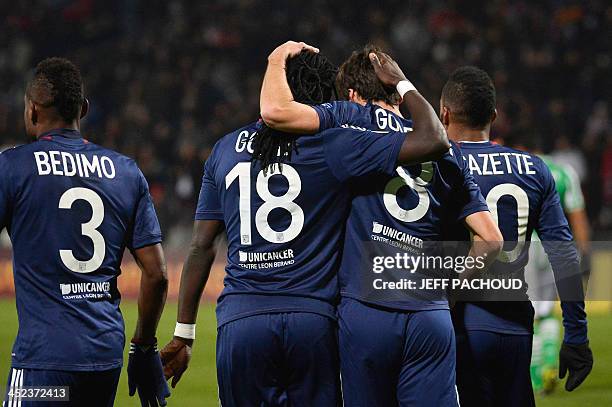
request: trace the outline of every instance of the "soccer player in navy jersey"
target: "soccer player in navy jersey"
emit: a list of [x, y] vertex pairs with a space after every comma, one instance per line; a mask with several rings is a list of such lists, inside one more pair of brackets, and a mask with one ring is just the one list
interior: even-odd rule
[[[13, 247], [13, 267], [19, 328], [12, 352], [12, 364], [4, 406], [112, 406], [121, 369], [125, 339], [117, 282], [122, 256], [127, 246], [142, 269], [138, 324], [132, 341], [128, 374], [131, 394], [138, 390], [143, 406], [164, 405], [169, 393], [156, 347], [156, 328], [165, 302], [167, 282], [160, 228], [145, 179], [133, 160], [83, 139], [80, 130], [80, 120], [88, 111], [88, 101], [84, 98], [82, 80], [78, 68], [67, 59], [49, 58], [38, 64], [26, 90], [24, 118], [26, 131], [31, 143], [9, 149], [0, 154], [0, 229], [7, 228]], [[67, 385], [69, 402], [25, 400], [23, 389]]]
[[[275, 406], [280, 405], [335, 406], [340, 400], [335, 306], [338, 299], [337, 275], [350, 199], [347, 182], [373, 173], [394, 174], [397, 163], [416, 164], [422, 160], [445, 154], [449, 147], [428, 103], [415, 91], [405, 94], [403, 105], [412, 113], [414, 131], [408, 135], [403, 132], [373, 132], [362, 129], [331, 129], [312, 136], [294, 137], [273, 131], [262, 123], [256, 122], [229, 134], [218, 141], [205, 165], [191, 250], [182, 274], [177, 328], [173, 340], [162, 352], [167, 377], [173, 377], [173, 386], [186, 369], [189, 358], [199, 300], [215, 254], [214, 239], [226, 227], [229, 245], [225, 287], [218, 301], [217, 371], [221, 403], [227, 406]], [[332, 100], [336, 69], [318, 53], [301, 52], [303, 45], [293, 43], [272, 53], [268, 62], [282, 70], [290, 93], [299, 102], [313, 105]], [[446, 338], [453, 337], [450, 324]], [[454, 364], [448, 374], [454, 377]]]
[[[445, 240], [445, 229], [461, 219], [483, 245], [473, 247], [474, 252], [494, 258], [501, 246], [501, 235], [489, 213], [485, 202], [464, 165], [458, 148], [454, 147], [440, 159], [423, 164], [400, 167], [393, 174], [374, 174], [351, 183], [352, 205], [348, 220], [339, 275], [341, 301], [339, 307], [339, 337], [343, 395], [346, 404], [352, 406], [457, 406], [455, 383], [455, 344], [448, 304], [444, 290], [424, 289], [407, 295], [373, 291], [373, 262], [384, 257], [388, 259], [404, 252], [420, 254], [429, 243]], [[262, 118], [271, 126], [287, 131], [309, 133], [342, 126], [365, 128], [380, 132], [395, 131], [406, 133], [409, 139], [413, 123], [402, 116], [399, 108], [402, 86], [411, 89], [403, 99], [418, 94], [394, 61], [374, 47], [369, 46], [355, 52], [341, 65], [336, 81], [339, 96], [347, 100], [312, 106], [294, 100], [278, 66], [269, 62], [261, 97]], [[432, 276], [425, 269], [411, 275], [414, 283]]]
[[[528, 260], [528, 250], [525, 243], [530, 241], [533, 230], [537, 231], [553, 269], [561, 302], [565, 332], [563, 345], [560, 354], [560, 379], [569, 371], [566, 389], [571, 391], [581, 384], [591, 370], [593, 359], [588, 345], [587, 326], [578, 256], [568, 224], [563, 212], [551, 173], [546, 164], [538, 156], [496, 144], [489, 140], [492, 123], [496, 116], [494, 85], [487, 73], [475, 67], [466, 66], [453, 72], [443, 89], [440, 104], [440, 117], [451, 139], [459, 143], [467, 166], [481, 190], [508, 244], [488, 271], [492, 277], [503, 275], [524, 279], [524, 268]], [[533, 310], [524, 286], [506, 302], [494, 301], [506, 297], [505, 293], [488, 292], [487, 301], [458, 302], [453, 311], [457, 335], [458, 367], [458, 383], [461, 406], [526, 406], [535, 405], [530, 376], [530, 365], [533, 329]], [[464, 230], [458, 229], [455, 237], [459, 240], [470, 238]], [[475, 299], [485, 299], [473, 293]]]

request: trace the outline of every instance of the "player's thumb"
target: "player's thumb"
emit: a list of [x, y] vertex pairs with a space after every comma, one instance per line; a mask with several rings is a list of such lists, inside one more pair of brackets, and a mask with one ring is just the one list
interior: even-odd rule
[[563, 379], [566, 375], [567, 371], [567, 364], [563, 357], [560, 357], [559, 362], [559, 374], [558, 372], [559, 379]]
[[187, 369], [187, 365], [185, 362], [185, 364], [175, 370], [172, 380], [171, 385], [174, 389], [176, 385], [180, 380]]
[[378, 57], [375, 52], [370, 52], [369, 54], [369, 58], [373, 66], [375, 71], [378, 71], [383, 68], [382, 67], [381, 63]]
[[178, 382], [179, 382], [182, 375], [182, 373], [180, 374], [176, 374], [172, 377], [171, 386], [173, 388], [175, 388]]
[[129, 395], [130, 397], [134, 396], [134, 395], [136, 391], [136, 386], [134, 380], [130, 377], [128, 377], [128, 383]]
[[[134, 366], [130, 363], [128, 366], [127, 372], [128, 380], [128, 387], [129, 395], [130, 397], [134, 395], [136, 391], [136, 383], [134, 377]], [[130, 362], [132, 362], [131, 359]]]

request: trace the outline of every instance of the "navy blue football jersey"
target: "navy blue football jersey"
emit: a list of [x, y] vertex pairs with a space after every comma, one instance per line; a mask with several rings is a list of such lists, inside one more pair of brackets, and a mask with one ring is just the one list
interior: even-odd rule
[[[578, 275], [578, 253], [572, 242], [573, 238], [557, 194], [553, 177], [545, 163], [537, 156], [488, 141], [460, 143], [466, 164], [485, 197], [492, 214], [497, 221], [506, 243], [504, 249], [489, 271], [489, 275], [510, 275], [524, 280], [524, 268], [528, 261], [528, 244], [535, 229], [540, 237], [558, 280], [577, 281], [559, 276]], [[465, 328], [512, 334], [530, 334], [533, 329], [533, 309], [527, 297], [525, 284], [521, 293], [524, 300], [509, 302], [488, 301], [465, 305], [460, 317]], [[567, 343], [582, 343], [586, 341], [586, 318], [583, 301], [562, 302]], [[457, 229], [458, 237], [469, 238], [462, 229]]]
[[78, 131], [61, 129], [49, 132], [32, 143], [7, 150], [0, 154], [0, 228], [7, 228], [13, 247], [13, 263], [19, 330], [13, 349], [13, 367], [78, 371], [105, 370], [121, 366], [125, 339], [123, 320], [119, 309], [120, 295], [117, 289], [117, 277], [125, 248], [134, 249], [161, 242], [161, 232], [145, 179], [133, 160], [84, 140]]
[[223, 291], [218, 301], [217, 316], [219, 326], [231, 321], [256, 314], [276, 312], [311, 312], [335, 318], [335, 306], [338, 296], [337, 273], [350, 197], [344, 180], [375, 172], [393, 172], [399, 151], [406, 136], [402, 133], [380, 134], [352, 129], [332, 129], [319, 134], [298, 137], [297, 149], [287, 161], [268, 172], [262, 170], [260, 164], [251, 162], [251, 140], [260, 124], [254, 123], [225, 136], [217, 142], [205, 165], [202, 185], [195, 220], [221, 220], [225, 223], [228, 241], [227, 265]]
[[[375, 262], [383, 256], [390, 257], [405, 253], [412, 257], [441, 255], [436, 251], [441, 245], [429, 243], [444, 240], [445, 229], [473, 213], [489, 210], [478, 188], [460, 157], [460, 152], [455, 145], [440, 160], [412, 166], [399, 167], [391, 174], [378, 173], [354, 179], [348, 184], [353, 196], [350, 213], [347, 223], [343, 254], [339, 275], [341, 295], [361, 301], [394, 309], [409, 310], [448, 309], [445, 289], [441, 287], [419, 287], [422, 280], [432, 277], [445, 277], [434, 270], [422, 268], [403, 273], [398, 270], [390, 269], [386, 277], [400, 283], [405, 279], [414, 281], [413, 289], [386, 289], [374, 268]], [[320, 129], [342, 126], [364, 128], [383, 133], [389, 131], [409, 132], [412, 122], [379, 106], [369, 103], [364, 106], [349, 102], [333, 102], [314, 107], [320, 118]]]

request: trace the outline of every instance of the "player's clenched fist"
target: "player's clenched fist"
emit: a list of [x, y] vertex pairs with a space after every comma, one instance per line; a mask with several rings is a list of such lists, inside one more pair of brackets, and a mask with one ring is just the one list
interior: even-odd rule
[[287, 59], [296, 55], [305, 50], [316, 53], [318, 53], [319, 49], [303, 42], [288, 41], [283, 44], [277, 47], [268, 57], [268, 61], [272, 63], [278, 62], [284, 65]]
[[179, 381], [185, 371], [188, 367], [191, 357], [192, 351], [191, 346], [186, 339], [174, 337], [161, 351], [161, 358], [163, 366], [163, 370], [166, 380], [172, 379], [171, 385], [173, 389]]
[[580, 385], [586, 378], [592, 370], [593, 362], [593, 356], [588, 343], [578, 345], [563, 343], [559, 357], [559, 378], [563, 379], [569, 371], [568, 378], [565, 387], [567, 391], [572, 391]]
[[162, 366], [159, 354], [157, 350], [157, 342], [152, 344], [137, 344], [133, 342], [130, 345], [129, 357], [127, 373], [128, 373], [129, 395], [133, 396], [137, 390], [141, 402], [141, 406], [148, 407], [167, 406], [166, 398], [171, 395], [163, 375]]

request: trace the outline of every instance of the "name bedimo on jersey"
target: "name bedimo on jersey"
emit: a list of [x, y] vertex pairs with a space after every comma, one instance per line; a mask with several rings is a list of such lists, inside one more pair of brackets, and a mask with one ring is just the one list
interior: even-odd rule
[[88, 177], [94, 176], [101, 178], [113, 179], [116, 174], [114, 163], [109, 157], [105, 156], [100, 157], [96, 155], [87, 156], [83, 154], [66, 152], [66, 151], [38, 151], [34, 153], [38, 174], [42, 176], [48, 175]]

